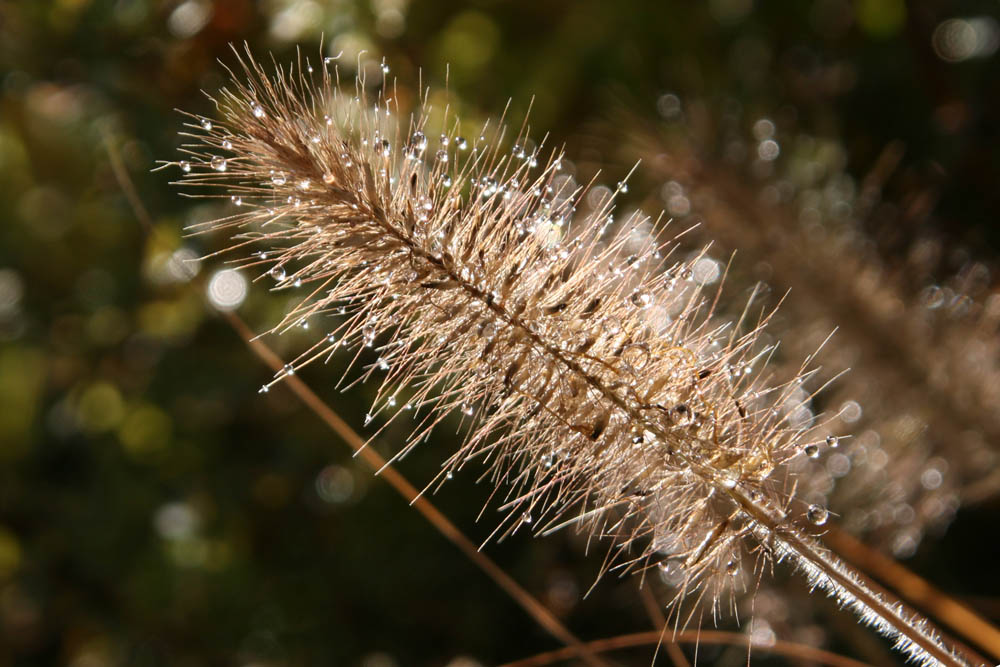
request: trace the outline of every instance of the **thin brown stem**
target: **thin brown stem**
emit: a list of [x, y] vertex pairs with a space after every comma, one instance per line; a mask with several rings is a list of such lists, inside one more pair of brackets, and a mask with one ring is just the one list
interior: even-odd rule
[[[801, 644], [776, 639], [774, 644], [765, 648], [753, 646], [748, 635], [733, 632], [702, 630], [686, 630], [675, 633], [674, 638], [677, 643], [734, 645], [785, 656], [805, 660], [832, 667], [870, 667], [865, 663], [827, 651]], [[643, 632], [588, 642], [585, 646], [596, 653], [654, 644], [660, 641], [660, 632]], [[500, 667], [541, 667], [574, 657], [568, 649], [560, 649], [504, 664]]]

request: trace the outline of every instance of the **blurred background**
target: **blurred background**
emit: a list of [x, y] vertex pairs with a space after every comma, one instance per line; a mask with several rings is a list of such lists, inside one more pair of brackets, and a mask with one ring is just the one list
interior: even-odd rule
[[[0, 601], [0, 665], [42, 665], [491, 665], [555, 648], [559, 645], [365, 466], [283, 386], [257, 394], [270, 376], [217, 311], [234, 308], [258, 332], [275, 324], [290, 302], [215, 259], [191, 261], [225, 246], [224, 237], [185, 237], [184, 227], [225, 213], [225, 205], [181, 199], [170, 183], [177, 170], [151, 173], [158, 160], [179, 160], [181, 110], [211, 116], [210, 94], [225, 84], [231, 44], [246, 41], [261, 59], [342, 54], [344, 73], [388, 63], [404, 97], [416, 98], [420, 83], [444, 92], [467, 123], [500, 115], [509, 99], [516, 124], [530, 105], [533, 134], [567, 147], [571, 177], [611, 188], [641, 159], [626, 204], [699, 226], [695, 239], [715, 242], [710, 260], [723, 263], [738, 249], [727, 289], [738, 299], [755, 284], [766, 284], [775, 300], [791, 289], [774, 334], [805, 355], [837, 325], [829, 367], [855, 369], [808, 410], [837, 413], [845, 445], [799, 467], [806, 493], [841, 516], [841, 525], [994, 620], [1000, 620], [997, 450], [1000, 445], [1000, 295], [996, 271], [1000, 238], [1000, 4], [995, 0], [709, 0], [701, 3], [600, 1], [412, 3], [407, 0], [2, 0], [0, 4]], [[572, 533], [537, 540], [523, 533], [485, 551], [585, 640], [654, 629], [634, 580], [609, 577], [584, 598], [601, 564]], [[825, 647], [878, 665], [902, 660], [845, 614], [781, 575], [721, 626], [753, 635], [755, 662], [784, 662], [766, 650], [777, 638]], [[489, 492], [470, 475], [455, 477], [432, 500], [477, 544], [493, 529], [493, 509], [476, 521]], [[303, 372], [303, 378], [358, 431], [375, 387], [333, 390], [348, 356]], [[454, 443], [448, 425], [399, 466], [418, 488], [430, 481]], [[701, 663], [745, 665], [746, 648], [701, 646]], [[305, 349], [315, 331], [266, 340], [286, 359]], [[650, 664], [652, 646], [615, 654], [619, 664]], [[395, 425], [374, 446], [394, 452], [407, 430]], [[115, 172], [128, 174], [147, 225]], [[717, 282], [719, 266], [705, 265], [699, 281]], [[649, 582], [665, 600], [670, 580]]]

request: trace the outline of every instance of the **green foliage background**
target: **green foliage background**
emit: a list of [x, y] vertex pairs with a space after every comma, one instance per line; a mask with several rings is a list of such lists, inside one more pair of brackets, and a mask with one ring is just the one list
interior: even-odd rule
[[[889, 140], [905, 143], [907, 171], [896, 195], [927, 187], [940, 195], [933, 214], [918, 224], [990, 260], [996, 258], [1000, 160], [1000, 68], [996, 57], [951, 64], [935, 56], [930, 33], [946, 17], [999, 13], [994, 1], [868, 0], [637, 2], [325, 2], [305, 0], [6, 0], [0, 3], [0, 533], [0, 664], [145, 665], [257, 664], [444, 665], [462, 655], [490, 664], [555, 647], [554, 641], [379, 480], [282, 387], [257, 395], [269, 375], [204, 299], [205, 281], [221, 260], [194, 267], [176, 261], [179, 248], [200, 255], [221, 248], [223, 238], [183, 238], [183, 226], [209, 218], [218, 209], [179, 198], [168, 183], [175, 173], [150, 171], [157, 159], [176, 160], [181, 110], [211, 114], [208, 93], [223, 85], [230, 44], [247, 41], [258, 55], [286, 63], [300, 44], [306, 54], [344, 50], [350, 61], [361, 48], [387, 60], [411, 98], [421, 69], [424, 83], [443, 89], [447, 63], [451, 101], [468, 120], [497, 115], [511, 98], [511, 118], [519, 119], [533, 98], [531, 124], [568, 146], [568, 154], [604, 164], [608, 181], [620, 179], [632, 165], [604, 147], [629, 131], [608, 121], [623, 109], [652, 121], [663, 92], [734, 101], [748, 111], [794, 110], [801, 125], [844, 144], [851, 174], [862, 175]], [[599, 565], [571, 535], [535, 540], [523, 534], [487, 550], [508, 572], [557, 610], [580, 637], [594, 638], [649, 628], [632, 581], [607, 580], [583, 600]], [[998, 554], [995, 540], [976, 528], [995, 514], [984, 509], [961, 514], [946, 542], [926, 544], [911, 564], [959, 595], [999, 595], [996, 579], [976, 578]], [[488, 491], [468, 475], [447, 485], [433, 500], [476, 542], [490, 533], [493, 510], [475, 522]], [[343, 359], [335, 358], [327, 367], [310, 369], [304, 379], [359, 430], [372, 390], [336, 391]], [[400, 467], [418, 487], [433, 476], [454, 436], [447, 426]], [[259, 331], [275, 323], [287, 302], [257, 285], [240, 312]], [[155, 226], [147, 233], [122, 193], [108, 160], [108, 144], [117, 149]], [[836, 640], [848, 651], [891, 665], [895, 657], [849, 639]], [[268, 341], [287, 357], [301, 349], [308, 337], [302, 333]], [[702, 660], [741, 664], [745, 652], [703, 649]], [[406, 432], [395, 426], [375, 445], [390, 452]], [[633, 653], [637, 664], [648, 664], [650, 651]], [[820, 607], [817, 625], [837, 615]]]

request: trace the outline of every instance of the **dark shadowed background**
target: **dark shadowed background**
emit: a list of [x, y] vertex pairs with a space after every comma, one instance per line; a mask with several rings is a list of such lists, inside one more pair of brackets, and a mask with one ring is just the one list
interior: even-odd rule
[[[917, 293], [976, 262], [988, 272], [973, 303], [989, 303], [1000, 240], [1000, 4], [994, 0], [859, 0], [655, 2], [447, 2], [276, 0], [4, 0], [0, 10], [0, 665], [452, 665], [490, 665], [558, 647], [556, 642], [365, 466], [283, 386], [257, 394], [271, 376], [217, 312], [206, 289], [225, 260], [187, 261], [224, 247], [223, 237], [184, 237], [184, 226], [218, 215], [221, 205], [182, 200], [170, 183], [178, 170], [150, 173], [157, 160], [177, 160], [182, 110], [211, 115], [207, 96], [224, 84], [231, 45], [245, 42], [262, 59], [341, 53], [345, 75], [385, 59], [409, 100], [425, 85], [444, 91], [447, 65], [450, 102], [473, 123], [504, 111], [518, 123], [530, 104], [533, 133], [565, 145], [583, 183], [601, 166], [601, 182], [614, 184], [642, 157], [630, 194], [633, 204], [694, 221], [700, 208], [657, 173], [657, 155], [669, 162], [676, 123], [696, 125], [680, 144], [695, 155], [718, 156], [748, 193], [770, 196], [790, 136], [808, 135], [828, 146], [842, 183], [861, 183], [888, 152], [898, 158], [881, 181], [880, 214], [856, 222], [890, 273], [913, 254], [914, 239], [932, 239], [938, 254], [905, 282]], [[485, 551], [586, 640], [651, 629], [633, 579], [606, 578], [584, 599], [600, 566], [600, 554], [584, 555], [582, 538], [568, 534], [536, 539], [522, 533]], [[996, 494], [988, 488], [922, 542], [889, 539], [887, 551], [991, 619], [1000, 619]], [[776, 636], [822, 646], [877, 664], [897, 664], [901, 659], [828, 603], [794, 606], [802, 586], [780, 580], [765, 597]], [[476, 518], [490, 491], [469, 473], [447, 484], [432, 500], [477, 544], [491, 532], [495, 508]], [[348, 357], [344, 354], [302, 377], [359, 432], [374, 388], [335, 389]], [[401, 463], [401, 470], [418, 488], [429, 482], [453, 445], [456, 420]], [[254, 282], [237, 312], [258, 332], [273, 326], [289, 302]], [[153, 222], [150, 230], [139, 220], [111, 166], [116, 154]], [[744, 665], [746, 648], [701, 647], [701, 662]], [[303, 350], [314, 331], [266, 339], [285, 358]], [[407, 433], [402, 424], [388, 430], [375, 447], [391, 453]], [[622, 664], [650, 664], [651, 647], [618, 654]], [[747, 614], [721, 625], [746, 633]], [[762, 647], [753, 659], [779, 662]], [[712, 239], [712, 216], [704, 215], [704, 234]], [[649, 144], [662, 128], [663, 147]]]

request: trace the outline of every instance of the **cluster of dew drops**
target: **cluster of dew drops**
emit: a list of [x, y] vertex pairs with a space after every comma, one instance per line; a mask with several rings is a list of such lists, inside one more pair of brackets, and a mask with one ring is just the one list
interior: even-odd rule
[[[472, 148], [473, 155], [488, 138], [482, 133], [474, 144], [463, 136], [450, 136], [443, 132], [439, 138], [439, 148], [434, 155], [434, 164], [442, 169], [437, 178], [440, 185], [446, 188], [452, 187], [453, 179], [446, 166], [450, 162], [449, 147], [460, 153]], [[485, 175], [478, 179], [471, 179], [471, 183], [485, 200], [498, 193], [509, 199], [520, 184], [516, 179], [504, 184], [498, 182], [492, 175]], [[402, 146], [402, 153], [406, 160], [423, 160], [428, 144], [427, 136], [419, 130], [412, 133]], [[532, 149], [526, 143], [513, 145], [512, 153], [530, 169], [538, 166], [538, 148]], [[376, 130], [370, 145], [368, 139], [362, 139], [362, 146], [374, 146], [385, 157], [390, 157], [392, 150], [391, 143]], [[259, 393], [268, 393], [272, 385], [283, 378], [295, 375], [296, 369], [293, 364], [285, 364], [272, 381], [260, 387]], [[289, 276], [283, 264], [275, 264], [266, 273], [278, 284], [285, 283]], [[531, 194], [541, 200], [540, 209], [546, 213], [552, 206], [545, 201], [545, 196], [553, 194], [552, 186], [536, 188]], [[228, 160], [222, 156], [209, 156], [207, 164], [214, 172], [225, 172], [228, 168]], [[287, 184], [287, 174], [273, 169], [268, 176], [269, 185], [281, 187]], [[376, 335], [375, 327], [368, 323], [362, 331], [364, 345], [373, 348]], [[264, 118], [267, 112], [258, 102], [251, 102], [251, 113], [258, 118]], [[462, 402], [460, 412], [469, 418], [475, 414], [475, 406], [469, 402]], [[193, 171], [193, 163], [185, 160], [175, 164], [187, 175]], [[211, 120], [204, 118], [200, 122], [200, 127], [208, 133], [214, 128]], [[233, 194], [230, 199], [234, 206], [243, 206], [242, 196]], [[375, 364], [384, 371], [389, 369], [389, 363], [381, 357]], [[223, 149], [232, 150], [232, 142], [227, 138], [220, 143]], [[265, 261], [269, 252], [261, 250], [254, 254], [258, 258]], [[336, 347], [336, 337], [332, 333], [327, 336], [327, 342]], [[391, 395], [387, 400], [388, 407], [394, 407], [397, 399]], [[328, 114], [323, 120], [330, 126], [334, 121]], [[370, 412], [365, 418], [366, 426], [374, 419]], [[302, 182], [299, 189], [307, 190], [311, 184]], [[308, 321], [304, 319], [300, 321], [301, 328], [308, 328]], [[555, 162], [556, 171], [562, 167], [562, 159]], [[302, 280], [295, 280], [290, 286], [299, 287]], [[388, 66], [383, 62], [382, 73], [388, 73]], [[339, 312], [344, 315], [346, 308], [340, 307]], [[620, 183], [618, 187], [624, 191], [626, 187]], [[407, 404], [405, 409], [413, 409], [413, 405]]]

